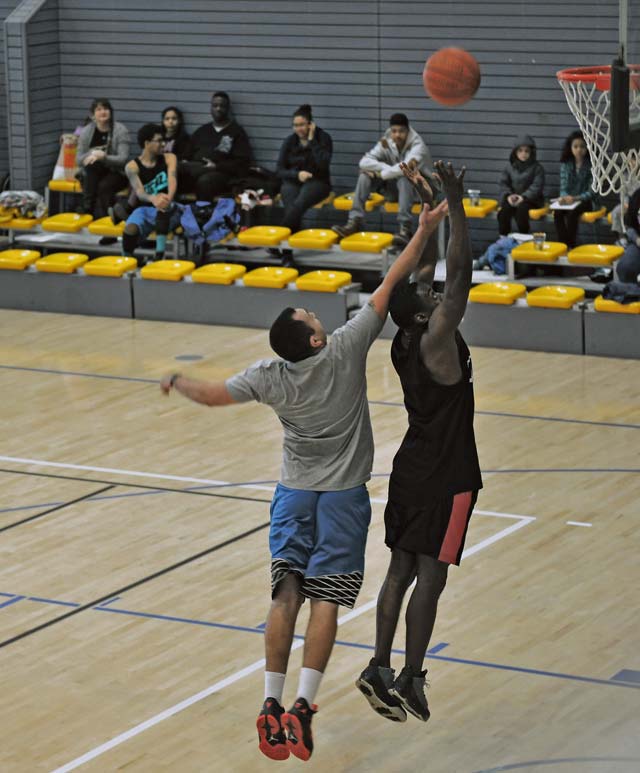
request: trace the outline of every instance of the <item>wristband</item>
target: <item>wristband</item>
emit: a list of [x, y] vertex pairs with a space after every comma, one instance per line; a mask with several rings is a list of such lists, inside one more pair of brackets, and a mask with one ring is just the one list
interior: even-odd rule
[[177, 380], [181, 375], [180, 373], [175, 373], [171, 375], [169, 382], [169, 387], [174, 388]]

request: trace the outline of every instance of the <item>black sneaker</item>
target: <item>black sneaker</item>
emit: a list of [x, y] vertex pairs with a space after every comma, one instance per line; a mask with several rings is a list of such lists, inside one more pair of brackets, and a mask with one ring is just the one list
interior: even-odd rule
[[313, 740], [311, 728], [311, 721], [313, 716], [317, 711], [317, 705], [310, 706], [305, 698], [298, 698], [292, 708], [283, 715], [282, 723], [287, 733], [287, 745], [290, 752], [301, 760], [306, 761], [311, 757], [313, 750]]
[[405, 722], [407, 718], [406, 712], [398, 699], [390, 695], [389, 688], [393, 685], [395, 673], [393, 669], [375, 665], [371, 661], [368, 666], [360, 675], [355, 684], [364, 695], [374, 711], [385, 718], [395, 722]]
[[275, 698], [267, 698], [264, 703], [256, 722], [259, 738], [259, 749], [265, 756], [275, 760], [287, 760], [290, 754], [283, 726], [284, 709]]
[[426, 685], [425, 676], [428, 671], [422, 671], [414, 672], [411, 666], [405, 666], [389, 691], [392, 696], [396, 697], [407, 711], [419, 719], [425, 722], [429, 719], [430, 715], [427, 701], [424, 690]]
[[331, 226], [331, 229], [338, 234], [341, 239], [354, 234], [362, 230], [363, 226], [363, 220], [360, 218], [355, 218], [347, 221], [346, 225], [337, 225]]
[[293, 255], [293, 251], [290, 249], [281, 249], [281, 263], [283, 267], [295, 267], [295, 263]]
[[404, 224], [399, 227], [398, 233], [394, 235], [393, 244], [399, 246], [403, 247], [407, 246], [413, 235], [411, 228], [409, 225]]
[[114, 244], [118, 242], [117, 238], [104, 236], [99, 241], [99, 245], [104, 246], [109, 246]]

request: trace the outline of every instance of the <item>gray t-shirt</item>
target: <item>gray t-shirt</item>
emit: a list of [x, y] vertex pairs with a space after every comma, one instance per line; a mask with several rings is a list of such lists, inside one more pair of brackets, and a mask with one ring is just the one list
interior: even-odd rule
[[281, 482], [291, 488], [320, 491], [343, 490], [357, 486], [369, 480], [373, 461], [373, 439], [366, 392], [366, 360], [369, 348], [382, 329], [383, 321], [368, 303], [356, 316], [334, 332], [320, 353], [296, 363], [276, 359], [260, 361], [226, 381], [226, 388], [236, 402], [258, 401], [270, 406], [277, 413], [284, 430]]

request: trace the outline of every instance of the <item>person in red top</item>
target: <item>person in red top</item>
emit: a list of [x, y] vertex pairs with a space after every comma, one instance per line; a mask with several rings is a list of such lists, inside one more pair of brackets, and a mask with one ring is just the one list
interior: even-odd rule
[[[429, 257], [419, 270], [416, 282], [397, 285], [390, 298], [390, 314], [399, 328], [392, 345], [392, 361], [401, 381], [410, 426], [394, 459], [385, 514], [386, 543], [391, 549], [390, 565], [378, 599], [374, 657], [355, 683], [378, 713], [394, 721], [406, 721], [406, 711], [426, 722], [430, 715], [424, 691], [426, 671], [421, 669], [436, 617], [438, 599], [445, 586], [449, 564], [459, 565], [469, 520], [482, 483], [473, 428], [474, 406], [472, 363], [469, 350], [457, 328], [465, 311], [472, 274], [472, 254], [462, 199], [464, 169], [457, 177], [449, 165], [437, 164], [437, 169], [449, 206], [451, 234], [446, 257], [446, 283], [442, 296], [432, 289], [435, 262]], [[390, 665], [390, 655], [403, 598], [414, 577], [417, 581], [406, 610], [406, 663], [397, 679]]]

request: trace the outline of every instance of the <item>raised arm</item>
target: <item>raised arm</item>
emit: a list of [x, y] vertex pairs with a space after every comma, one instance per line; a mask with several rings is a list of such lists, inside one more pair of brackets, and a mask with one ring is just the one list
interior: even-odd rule
[[216, 382], [207, 382], [202, 380], [189, 378], [177, 373], [161, 378], [160, 386], [163, 393], [168, 395], [173, 388], [192, 401], [211, 407], [229, 405], [235, 403], [228, 391], [224, 381]]
[[411, 170], [403, 163], [402, 168], [403, 173], [414, 185], [420, 194], [424, 205], [419, 220], [418, 229], [407, 246], [392, 265], [381, 284], [372, 295], [370, 302], [381, 319], [385, 319], [391, 294], [396, 285], [410, 275], [416, 268], [423, 254], [429, 238], [437, 229], [439, 224], [447, 213], [448, 208], [446, 200], [431, 210], [427, 202], [430, 192], [425, 189], [419, 181], [425, 179], [415, 170]]
[[443, 299], [433, 312], [430, 320], [428, 338], [432, 340], [454, 333], [465, 312], [472, 276], [472, 252], [465, 213], [462, 201], [464, 169], [457, 176], [450, 163], [446, 165], [440, 161], [435, 164], [437, 174], [440, 180], [449, 205], [450, 235], [446, 256], [446, 279]]

